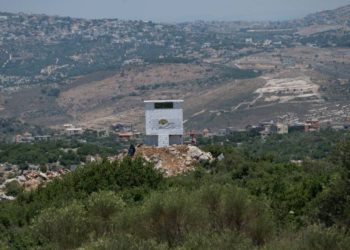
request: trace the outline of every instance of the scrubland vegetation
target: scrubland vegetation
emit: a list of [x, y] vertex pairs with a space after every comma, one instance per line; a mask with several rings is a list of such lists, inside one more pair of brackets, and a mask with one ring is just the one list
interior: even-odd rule
[[[223, 146], [212, 144], [203, 147], [216, 155], [224, 153], [225, 160], [200, 164], [194, 172], [176, 177], [166, 178], [150, 164], [138, 159], [127, 158], [120, 162], [109, 162], [95, 163], [79, 169], [32, 192], [21, 192], [15, 201], [0, 202], [0, 249], [7, 249], [347, 249], [350, 244], [350, 215], [350, 142], [348, 133], [331, 133], [326, 131], [321, 133], [288, 135], [279, 137], [272, 137], [263, 142], [254, 137], [248, 142], [238, 147], [228, 139]], [[297, 147], [305, 148], [308, 155], [300, 152], [301, 163], [295, 164], [290, 162], [290, 155], [296, 158]], [[311, 149], [320, 150], [321, 154], [311, 154]], [[266, 144], [266, 152], [259, 147], [262, 142]], [[296, 147], [294, 151], [287, 152], [287, 147]], [[311, 140], [317, 136], [319, 140]]]

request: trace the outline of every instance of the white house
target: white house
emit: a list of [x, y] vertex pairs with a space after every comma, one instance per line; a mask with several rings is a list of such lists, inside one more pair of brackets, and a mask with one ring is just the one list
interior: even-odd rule
[[184, 131], [183, 126], [183, 107], [182, 109], [183, 100], [147, 100], [149, 101], [144, 101], [145, 105], [146, 137], [146, 144], [160, 147], [164, 147], [175, 144], [182, 144]]

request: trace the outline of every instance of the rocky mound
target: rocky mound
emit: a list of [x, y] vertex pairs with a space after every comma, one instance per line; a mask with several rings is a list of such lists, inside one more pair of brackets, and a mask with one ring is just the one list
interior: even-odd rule
[[12, 182], [16, 182], [21, 186], [27, 191], [34, 190], [38, 188], [41, 185], [51, 181], [56, 178], [58, 178], [70, 172], [71, 171], [69, 171], [65, 169], [61, 169], [57, 171], [50, 171], [46, 173], [44, 173], [40, 171], [24, 171], [24, 173], [13, 178], [5, 180], [0, 186], [0, 201], [3, 200], [12, 200], [16, 198], [14, 197], [5, 195], [6, 191], [6, 185]]
[[135, 157], [141, 156], [143, 158], [147, 161], [154, 163], [156, 168], [162, 170], [166, 176], [174, 176], [186, 172], [193, 171], [197, 163], [203, 161], [213, 161], [214, 159], [211, 153], [205, 152], [195, 146], [183, 145], [175, 145], [167, 147], [160, 148], [148, 146], [143, 146], [137, 147]]

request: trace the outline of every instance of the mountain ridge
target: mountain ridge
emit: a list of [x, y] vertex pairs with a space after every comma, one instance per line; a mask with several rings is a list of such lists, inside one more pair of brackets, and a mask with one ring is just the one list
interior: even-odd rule
[[317, 24], [321, 24], [330, 23], [343, 24], [345, 21], [349, 26], [350, 12], [350, 4], [343, 6], [333, 10], [327, 10], [307, 15], [304, 19], [308, 21], [312, 21], [316, 22], [321, 18], [324, 20], [320, 23]]

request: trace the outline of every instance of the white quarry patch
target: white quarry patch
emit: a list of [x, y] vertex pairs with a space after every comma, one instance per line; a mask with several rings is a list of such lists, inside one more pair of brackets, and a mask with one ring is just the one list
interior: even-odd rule
[[254, 93], [257, 96], [252, 100], [246, 100], [231, 108], [233, 112], [240, 109], [248, 108], [262, 104], [264, 105], [269, 104], [283, 103], [302, 102], [318, 102], [323, 101], [319, 92], [319, 86], [311, 81], [309, 77], [286, 78], [272, 79], [265, 75], [262, 79], [266, 80], [266, 84], [261, 88], [257, 89]]
[[298, 100], [298, 101], [309, 100], [307, 101], [314, 100], [318, 101], [322, 99], [319, 92], [319, 86], [311, 81], [310, 78], [304, 77], [300, 77], [298, 78], [271, 79], [268, 80], [264, 87], [258, 89], [254, 92], [259, 95], [254, 101], [254, 103], [259, 100], [262, 100], [266, 102], [275, 102], [284, 103], [293, 101]]

